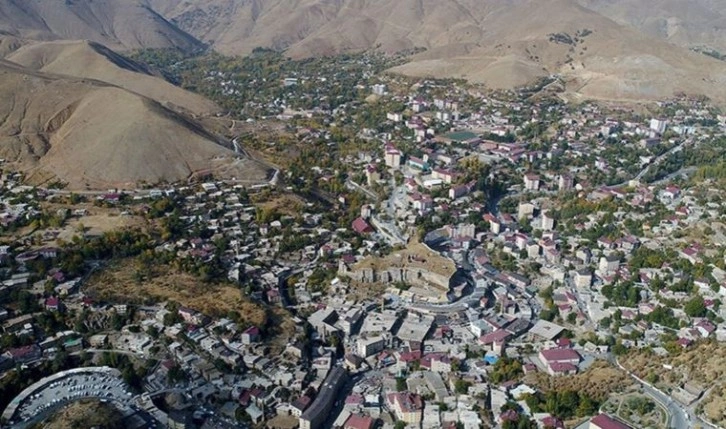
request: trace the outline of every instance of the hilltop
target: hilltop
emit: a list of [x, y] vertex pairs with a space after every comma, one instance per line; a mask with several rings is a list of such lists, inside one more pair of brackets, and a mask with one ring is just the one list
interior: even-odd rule
[[201, 96], [191, 93], [171, 84], [157, 76], [152, 75], [145, 67], [121, 55], [98, 43], [85, 41], [53, 41], [33, 43], [20, 47], [6, 57], [7, 60], [31, 69], [47, 73], [90, 79], [114, 85], [145, 96], [175, 109], [189, 111], [195, 114], [207, 114], [219, 112], [219, 108], [210, 101]]
[[33, 40], [89, 40], [101, 43], [115, 49], [126, 50], [144, 48], [175, 48], [185, 50], [199, 49], [202, 45], [199, 41], [169, 22], [142, 1], [132, 0], [117, 1], [111, 0], [78, 1], [70, 0], [0, 0], [0, 34]]
[[0, 98], [11, 102], [0, 104], [0, 156], [12, 165], [26, 171], [30, 183], [43, 183], [58, 180], [68, 183], [71, 188], [106, 188], [110, 186], [131, 187], [141, 182], [151, 183], [185, 180], [196, 172], [234, 164], [237, 177], [263, 181], [267, 171], [248, 160], [238, 159], [232, 151], [220, 145], [220, 141], [192, 119], [163, 106], [154, 100], [115, 86], [100, 82], [39, 72], [2, 60], [0, 64]]
[[688, 48], [704, 48], [717, 51], [726, 55], [726, 1], [722, 0], [654, 0], [649, 1], [637, 0], [579, 0], [580, 4], [593, 10], [621, 24], [630, 26], [645, 33]]

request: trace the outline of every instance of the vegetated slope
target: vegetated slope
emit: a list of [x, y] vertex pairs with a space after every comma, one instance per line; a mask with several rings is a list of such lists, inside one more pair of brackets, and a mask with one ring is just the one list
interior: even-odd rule
[[19, 48], [5, 58], [8, 60], [34, 70], [50, 73], [97, 80], [121, 87], [150, 98], [176, 110], [188, 111], [197, 114], [208, 114], [220, 110], [212, 102], [201, 96], [191, 93], [173, 85], [158, 77], [149, 74], [143, 66], [95, 42], [81, 41], [53, 41], [28, 44]]
[[15, 64], [0, 60], [0, 108], [0, 156], [13, 166], [27, 172], [29, 181], [36, 184], [59, 179], [75, 189], [86, 188], [102, 189], [114, 186], [129, 188], [141, 182], [182, 181], [197, 172], [230, 165], [236, 167], [230, 173], [255, 181], [264, 180], [266, 171], [251, 161], [238, 159], [193, 121], [164, 107], [152, 100], [120, 88], [93, 81], [47, 74], [26, 69]]
[[661, 38], [678, 45], [690, 48], [711, 49], [726, 55], [726, 0], [579, 0], [580, 4], [614, 20], [619, 23], [631, 26], [650, 35]]
[[[247, 54], [257, 47], [285, 50], [292, 57], [316, 56], [377, 48], [391, 52], [426, 47], [426, 52], [414, 56], [410, 63], [394, 70], [406, 74], [441, 77], [461, 77], [497, 88], [510, 88], [526, 84], [540, 77], [559, 73], [567, 83], [567, 89], [577, 96], [608, 99], [651, 99], [671, 96], [677, 92], [706, 94], [720, 101], [725, 100], [726, 66], [721, 62], [670, 44], [619, 24], [570, 0], [302, 0], [147, 0], [150, 5], [185, 30], [226, 54]], [[717, 4], [719, 0], [699, 0]]]
[[86, 39], [104, 44], [114, 49], [167, 48], [176, 48], [184, 50], [193, 50], [202, 46], [199, 41], [170, 23], [140, 0], [0, 0], [0, 33], [35, 40], [73, 40]]

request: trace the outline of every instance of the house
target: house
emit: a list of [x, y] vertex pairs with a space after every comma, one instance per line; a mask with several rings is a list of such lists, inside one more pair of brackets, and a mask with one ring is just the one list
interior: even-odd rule
[[701, 262], [700, 251], [697, 246], [690, 246], [680, 251], [680, 256], [695, 265], [696, 264]]
[[495, 349], [497, 344], [502, 345], [508, 340], [510, 339], [512, 335], [504, 329], [500, 329], [493, 332], [484, 335], [479, 338], [479, 343], [489, 348], [493, 351], [497, 351]]
[[600, 414], [590, 419], [589, 429], [631, 429], [631, 427], [604, 414]]
[[257, 326], [252, 326], [245, 330], [241, 335], [241, 339], [244, 344], [251, 344], [258, 341], [260, 334], [260, 330]]
[[398, 168], [401, 164], [401, 159], [402, 155], [401, 152], [391, 145], [386, 146], [385, 161], [386, 166], [393, 168]]
[[559, 348], [555, 349], [548, 349], [540, 351], [539, 356], [540, 360], [547, 368], [550, 375], [561, 375], [575, 373], [577, 372], [577, 366], [581, 359], [581, 357], [578, 352], [572, 349], [566, 349]]
[[395, 392], [387, 395], [386, 400], [387, 404], [391, 410], [393, 410], [397, 419], [407, 424], [412, 424], [417, 425], [422, 421], [423, 415], [424, 401], [420, 396], [410, 392]]
[[532, 173], [528, 173], [524, 175], [524, 184], [525, 190], [532, 191], [538, 191], [540, 187], [540, 180], [539, 176]]
[[200, 313], [193, 309], [186, 307], [181, 307], [178, 309], [178, 313], [186, 323], [197, 325], [204, 325], [207, 319], [204, 315]]
[[410, 157], [407, 163], [410, 167], [423, 171], [427, 171], [429, 168], [428, 164], [421, 159], [416, 157]]
[[677, 186], [669, 185], [671, 186], [667, 186], [663, 192], [663, 196], [672, 200], [678, 198], [680, 195], [681, 191]]
[[489, 222], [490, 230], [495, 234], [499, 234], [501, 231], [502, 227], [502, 223], [493, 215], [489, 213], [488, 213], [484, 215], [483, 219], [488, 222]]
[[571, 176], [567, 174], [564, 174], [559, 176], [558, 181], [558, 189], [561, 191], [567, 191], [571, 189], [572, 189], [574, 181], [573, 180], [572, 176]]
[[466, 185], [459, 185], [453, 187], [449, 189], [448, 195], [450, 200], [455, 200], [466, 195], [470, 192], [470, 188]]
[[63, 311], [63, 304], [58, 297], [50, 297], [45, 300], [45, 309], [49, 311], [59, 312]]
[[372, 429], [375, 424], [375, 420], [371, 417], [358, 414], [351, 414], [349, 418], [345, 422], [342, 429]]
[[613, 273], [617, 271], [620, 265], [620, 258], [616, 255], [610, 255], [605, 257], [601, 257], [599, 263], [598, 268], [600, 272], [604, 274]]
[[300, 417], [305, 410], [309, 407], [312, 402], [312, 398], [306, 395], [305, 394], [291, 403], [291, 414], [296, 417]]
[[4, 355], [9, 358], [13, 359], [16, 363], [23, 364], [32, 362], [37, 360], [42, 357], [42, 350], [39, 346], [35, 344], [30, 345], [16, 348], [12, 348], [7, 351]]
[[357, 351], [359, 355], [365, 358], [372, 355], [376, 354], [384, 350], [387, 342], [385, 338], [380, 336], [373, 336], [375, 337], [363, 338], [358, 338], [357, 343]]
[[361, 368], [364, 362], [365, 362], [363, 358], [355, 354], [351, 353], [347, 353], [344, 357], [344, 364], [346, 368], [350, 371], [355, 371]]
[[362, 235], [371, 233], [375, 230], [363, 219], [360, 217], [353, 221], [352, 225], [352, 229], [357, 233]]
[[368, 186], [372, 186], [381, 179], [380, 173], [378, 171], [376, 166], [372, 164], [366, 167], [366, 178]]
[[574, 276], [574, 283], [577, 288], [589, 288], [592, 283], [592, 273], [587, 269], [577, 270]]
[[705, 338], [713, 334], [716, 330], [716, 326], [711, 322], [707, 319], [703, 319], [695, 325], [696, 328], [699, 332], [701, 336]]
[[454, 178], [454, 174], [452, 171], [448, 170], [438, 169], [434, 169], [432, 173], [432, 177], [435, 179], [439, 179], [443, 181], [443, 182], [447, 184], [451, 184], [453, 182]]

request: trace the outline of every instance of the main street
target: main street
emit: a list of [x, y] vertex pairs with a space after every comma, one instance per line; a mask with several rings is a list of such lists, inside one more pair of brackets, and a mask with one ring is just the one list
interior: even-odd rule
[[691, 411], [685, 409], [669, 396], [659, 390], [652, 385], [641, 379], [621, 365], [617, 358], [613, 358], [614, 364], [637, 382], [645, 393], [663, 406], [669, 412], [668, 427], [678, 429], [692, 427], [692, 422], [704, 423]]

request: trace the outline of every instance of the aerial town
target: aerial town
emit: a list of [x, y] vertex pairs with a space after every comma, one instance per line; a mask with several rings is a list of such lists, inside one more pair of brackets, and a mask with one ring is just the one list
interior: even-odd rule
[[[650, 428], [721, 427], [726, 424], [725, 321], [726, 271], [726, 206], [723, 189], [726, 118], [706, 100], [684, 97], [637, 108], [591, 102], [576, 104], [531, 95], [559, 85], [556, 75], [535, 89], [497, 93], [461, 82], [405, 78], [366, 69], [340, 102], [309, 103], [321, 94], [303, 97], [315, 81], [332, 93], [342, 78], [323, 68], [318, 76], [301, 71], [276, 82], [275, 99], [249, 101], [239, 140], [279, 167], [264, 185], [214, 179], [96, 192], [70, 192], [61, 183], [40, 187], [24, 185], [22, 174], [3, 169], [0, 199], [2, 238], [0, 249], [2, 348], [0, 359], [3, 427], [29, 428], [73, 402], [88, 398], [114, 404], [127, 428], [482, 428]], [[235, 97], [235, 78], [220, 71], [205, 75], [205, 84], [224, 87], [224, 96]]]

